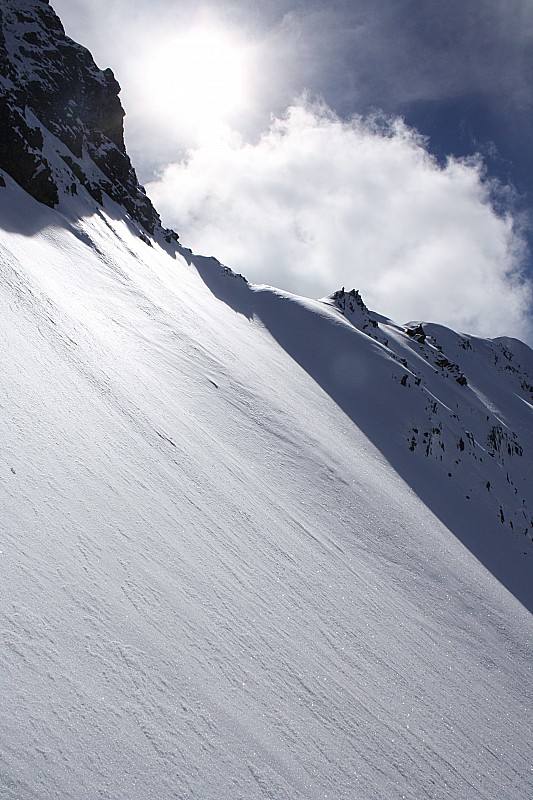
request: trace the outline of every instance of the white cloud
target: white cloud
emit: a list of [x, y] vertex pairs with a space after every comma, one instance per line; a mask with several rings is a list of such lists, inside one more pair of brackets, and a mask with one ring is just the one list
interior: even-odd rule
[[528, 337], [527, 314], [531, 307], [531, 286], [521, 280], [520, 263], [522, 244], [511, 215], [497, 215], [490, 201], [490, 188], [483, 179], [481, 162], [451, 160], [441, 168], [427, 152], [422, 139], [399, 120], [384, 123], [358, 118], [345, 123], [327, 108], [302, 100], [290, 108], [283, 119], [276, 119], [256, 144], [247, 143], [233, 131], [191, 150], [183, 162], [172, 164], [147, 189], [166, 222], [179, 230], [182, 242], [197, 252], [214, 255], [255, 282], [268, 283], [311, 297], [323, 296], [342, 286], [359, 288], [369, 306], [397, 320], [423, 319], [441, 322], [476, 334]]

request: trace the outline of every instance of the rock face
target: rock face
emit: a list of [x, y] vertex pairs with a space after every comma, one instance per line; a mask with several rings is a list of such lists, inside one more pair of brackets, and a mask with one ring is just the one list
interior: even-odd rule
[[61, 194], [78, 194], [81, 186], [101, 205], [104, 193], [126, 208], [130, 215], [150, 234], [161, 227], [159, 217], [138, 180], [125, 149], [123, 131], [124, 112], [118, 96], [121, 88], [110, 69], [100, 70], [87, 50], [67, 37], [60, 21], [46, 0], [2, 0], [0, 11], [0, 166], [36, 199], [52, 207], [59, 203]]

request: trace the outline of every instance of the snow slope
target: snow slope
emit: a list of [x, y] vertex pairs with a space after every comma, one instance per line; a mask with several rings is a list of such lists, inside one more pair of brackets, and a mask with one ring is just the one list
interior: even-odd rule
[[[63, 200], [58, 211], [41, 206], [5, 176], [6, 188], [0, 190], [0, 358], [1, 647], [0, 795], [7, 800], [67, 798], [246, 800], [445, 798], [517, 800], [531, 796], [531, 625], [530, 540], [532, 403], [522, 385], [531, 373], [531, 351], [518, 342], [471, 340], [431, 325], [422, 344], [400, 327], [341, 297], [315, 303], [266, 287], [253, 287], [218, 264], [163, 241], [148, 247], [122, 209], [109, 202], [91, 212], [82, 196]], [[437, 366], [439, 340], [446, 351], [458, 368]], [[486, 433], [500, 425], [491, 456]]]

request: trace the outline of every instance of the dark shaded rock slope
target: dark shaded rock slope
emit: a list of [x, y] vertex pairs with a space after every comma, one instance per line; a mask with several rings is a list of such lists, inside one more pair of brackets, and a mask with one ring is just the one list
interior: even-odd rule
[[58, 204], [62, 193], [78, 194], [81, 186], [101, 205], [104, 193], [123, 206], [134, 219], [151, 235], [160, 226], [159, 216], [140, 185], [125, 149], [123, 131], [124, 112], [118, 96], [121, 88], [110, 69], [99, 70], [88, 50], [68, 38], [59, 19], [46, 0], [2, 0], [0, 11], [0, 166], [36, 199], [52, 207]]

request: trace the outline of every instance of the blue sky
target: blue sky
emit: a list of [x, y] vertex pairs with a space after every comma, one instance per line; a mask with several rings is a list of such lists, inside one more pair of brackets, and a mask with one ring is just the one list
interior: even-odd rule
[[71, 36], [89, 47], [100, 67], [111, 66], [122, 86], [128, 148], [141, 178], [164, 218], [194, 250], [212, 253], [253, 280], [317, 297], [335, 289], [338, 284], [355, 285], [378, 311], [397, 318], [429, 318], [486, 335], [512, 335], [532, 341], [531, 313], [533, 170], [533, 4], [528, 0], [389, 0], [273, 1], [263, 4], [229, 0], [200, 4], [182, 0], [51, 0]]

